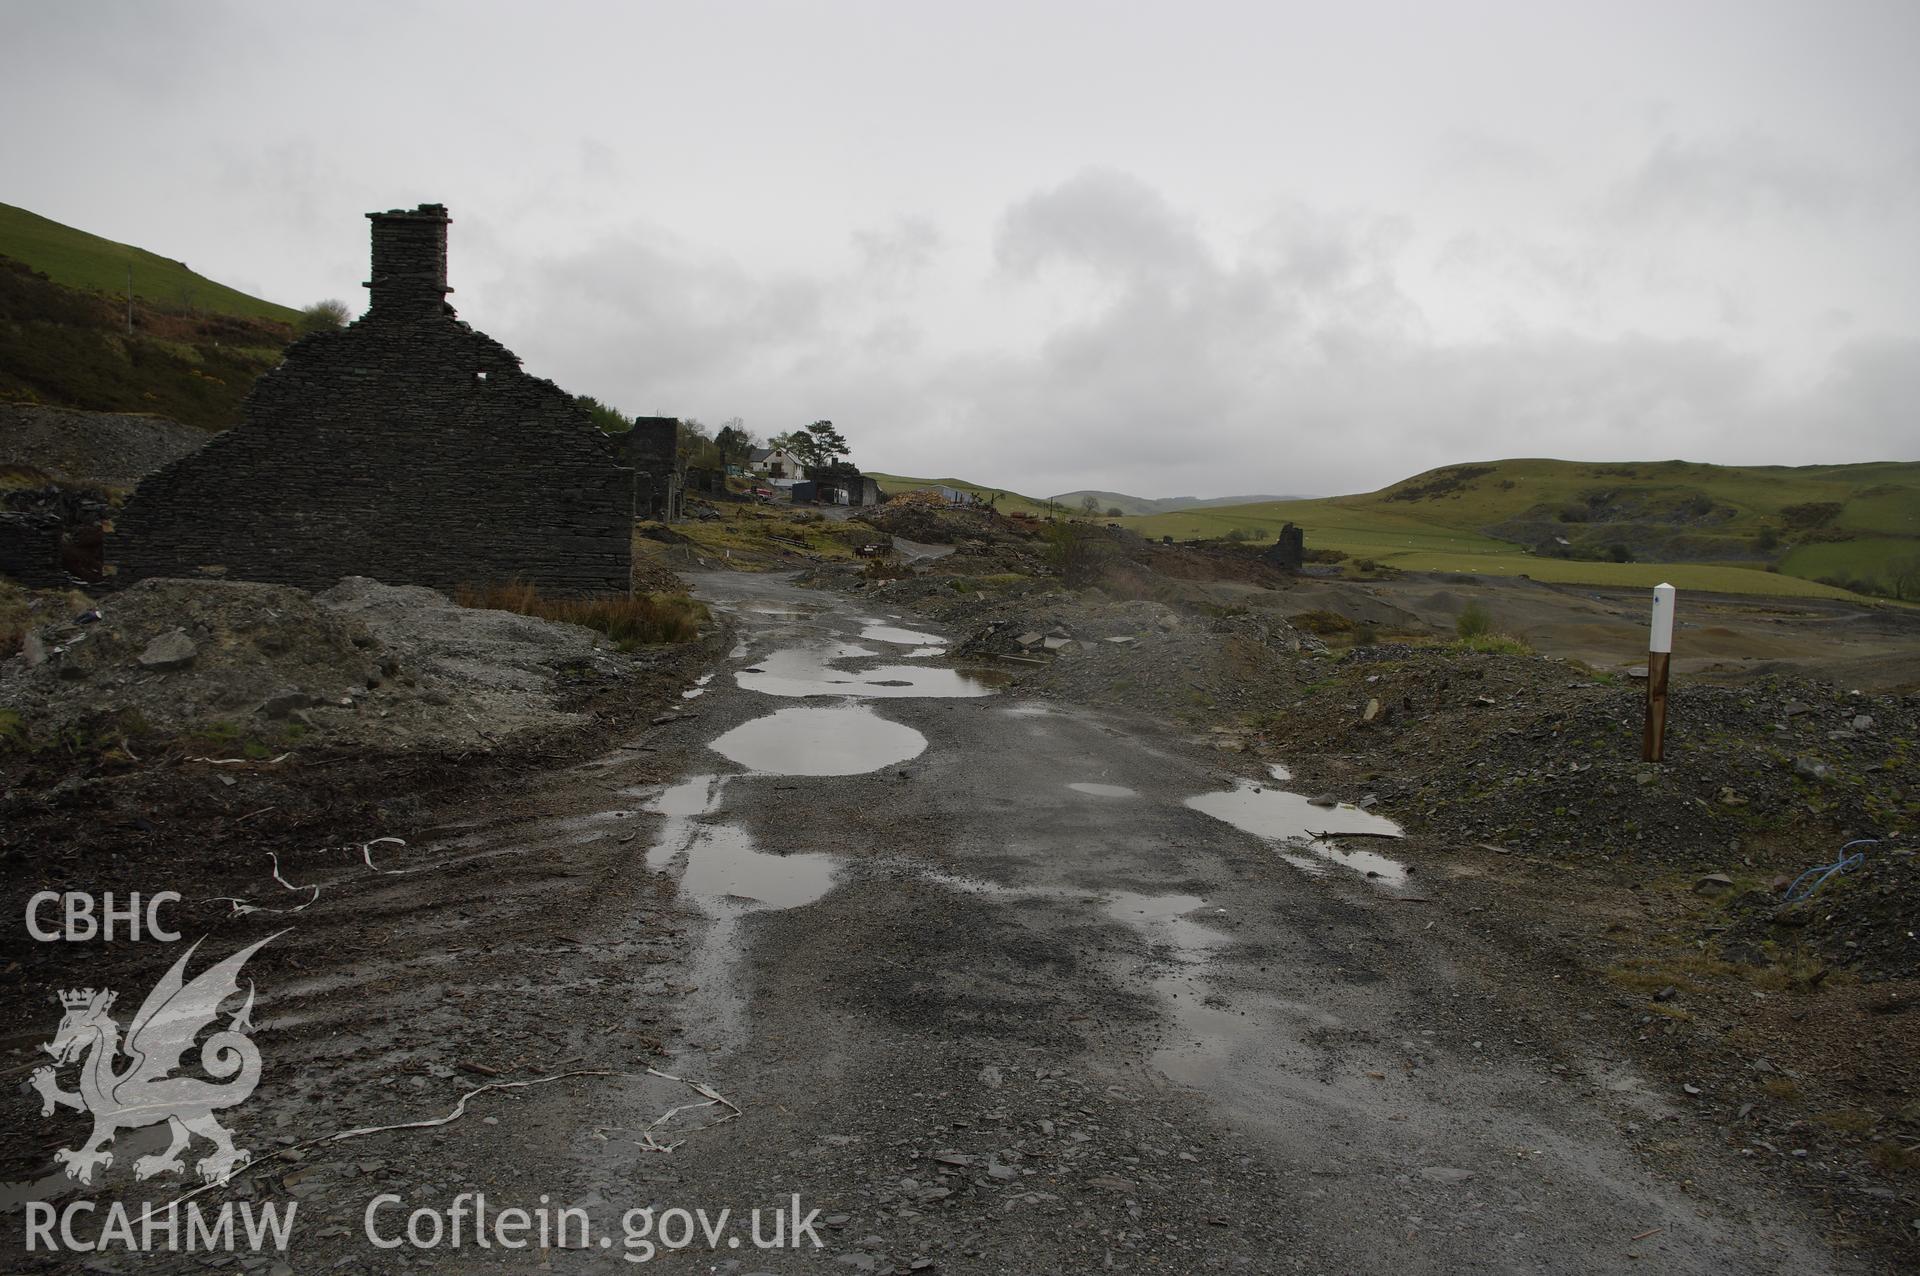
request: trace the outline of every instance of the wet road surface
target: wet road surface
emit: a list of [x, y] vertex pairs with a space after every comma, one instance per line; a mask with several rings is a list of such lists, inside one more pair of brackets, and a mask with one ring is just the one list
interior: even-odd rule
[[[1802, 1212], [1710, 1149], [1677, 1171], [1646, 1161], [1630, 1137], [1674, 1115], [1685, 1099], [1648, 1086], [1594, 1033], [1572, 1041], [1475, 962], [1469, 921], [1444, 944], [1430, 926], [1448, 903], [1385, 811], [1317, 804], [1284, 774], [1160, 724], [1023, 698], [1002, 669], [953, 662], [938, 631], [775, 576], [717, 573], [693, 578], [739, 641], [665, 713], [587, 764], [559, 769], [326, 875], [307, 911], [240, 918], [220, 944], [292, 924], [276, 945], [295, 975], [262, 986], [263, 1076], [251, 1135], [267, 1193], [301, 1199], [303, 1227], [291, 1271], [631, 1271], [639, 1257], [666, 1271], [1204, 1272], [1819, 1272], [1837, 1269]], [[382, 1235], [403, 1233], [407, 1213], [482, 1192], [493, 1208], [575, 1208], [600, 1230], [526, 1249], [370, 1247], [363, 1212], [377, 1191], [394, 1197]], [[561, 1079], [484, 1094], [451, 1123], [314, 1148], [316, 1133], [437, 1116], [489, 1077]], [[795, 1199], [824, 1245], [759, 1249], [743, 1219]], [[732, 1227], [701, 1235], [622, 1232], [623, 1213], [732, 1209]], [[279, 908], [290, 891], [268, 878], [256, 898]], [[150, 1269], [201, 1271], [202, 1259], [177, 1255]], [[129, 1134], [122, 1157], [153, 1150]]]
[[[668, 1071], [710, 1083], [747, 1113], [662, 1156], [612, 1152], [558, 1095], [541, 1103], [599, 1199], [746, 1205], [796, 1194], [831, 1220], [818, 1254], [744, 1257], [735, 1270], [787, 1270], [835, 1260], [852, 1270], [1416, 1271], [1827, 1270], [1825, 1254], [1781, 1210], [1731, 1178], [1715, 1190], [1656, 1176], [1630, 1151], [1621, 1130], [1660, 1120], [1671, 1100], [1652, 1093], [1616, 1058], [1570, 1056], [1423, 938], [1428, 884], [1393, 856], [1393, 841], [1332, 833], [1394, 834], [1390, 813], [1317, 805], [1287, 789], [1283, 768], [1261, 776], [1164, 727], [1021, 699], [1000, 670], [949, 665], [926, 626], [770, 576], [697, 577], [697, 591], [736, 623], [741, 640], [688, 719], [659, 727], [656, 742], [686, 773], [656, 793], [648, 864], [676, 873], [682, 898], [704, 917]], [[633, 1097], [611, 1087], [598, 1098], [609, 1123]], [[704, 1268], [714, 1256], [691, 1252], [658, 1258]]]

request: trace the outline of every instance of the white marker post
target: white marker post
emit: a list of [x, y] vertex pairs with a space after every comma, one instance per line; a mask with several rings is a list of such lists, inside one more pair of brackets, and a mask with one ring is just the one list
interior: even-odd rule
[[1669, 674], [1677, 593], [1671, 584], [1663, 583], [1654, 588], [1653, 593], [1647, 672], [1647, 701], [1643, 742], [1643, 761], [1654, 762], [1663, 761]]

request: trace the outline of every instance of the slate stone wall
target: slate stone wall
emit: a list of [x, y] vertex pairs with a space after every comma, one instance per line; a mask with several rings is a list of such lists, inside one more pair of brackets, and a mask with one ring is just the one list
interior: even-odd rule
[[61, 588], [71, 583], [62, 565], [63, 531], [61, 521], [55, 516], [38, 513], [0, 513], [0, 574], [26, 586], [37, 588]]
[[142, 481], [117, 520], [107, 553], [119, 580], [206, 574], [319, 589], [349, 575], [442, 588], [520, 578], [550, 593], [625, 592], [630, 588], [634, 478], [586, 412], [552, 382], [526, 375], [508, 349], [459, 321], [445, 301], [445, 209], [426, 204], [416, 211], [374, 214], [372, 309], [344, 331], [311, 335], [289, 347], [284, 363], [255, 383], [242, 424]]

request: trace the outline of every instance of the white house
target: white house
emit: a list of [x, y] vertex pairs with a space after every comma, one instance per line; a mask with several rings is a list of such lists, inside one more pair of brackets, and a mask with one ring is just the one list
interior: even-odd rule
[[797, 457], [783, 449], [754, 448], [749, 455], [748, 468], [752, 473], [776, 479], [798, 479], [804, 477], [804, 464]]

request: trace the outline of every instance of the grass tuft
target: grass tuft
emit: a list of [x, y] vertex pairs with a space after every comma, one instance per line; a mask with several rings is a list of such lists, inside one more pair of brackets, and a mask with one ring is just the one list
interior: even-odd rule
[[1510, 634], [1483, 633], [1468, 637], [1463, 637], [1452, 644], [1454, 649], [1484, 654], [1528, 656], [1533, 654], [1533, 648], [1523, 640]]
[[622, 652], [644, 645], [687, 642], [697, 637], [699, 625], [709, 617], [705, 606], [684, 595], [637, 594], [555, 598], [545, 596], [530, 582], [516, 580], [483, 586], [463, 586], [455, 591], [455, 601], [465, 607], [508, 611], [541, 619], [584, 626], [607, 635]]

